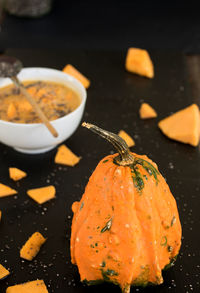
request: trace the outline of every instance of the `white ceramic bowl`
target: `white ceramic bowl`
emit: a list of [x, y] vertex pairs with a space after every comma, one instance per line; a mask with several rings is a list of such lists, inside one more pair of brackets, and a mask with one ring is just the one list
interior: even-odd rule
[[[59, 144], [71, 136], [74, 132], [78, 126], [81, 120], [83, 113], [86, 101], [87, 94], [85, 89], [81, 83], [77, 80], [71, 76], [61, 71], [53, 69], [45, 68], [39, 68], [35, 67], [33, 68], [25, 68], [19, 73], [18, 77], [21, 81], [38, 80], [52, 81], [64, 84], [72, 89], [77, 92], [79, 96], [81, 101], [79, 106], [72, 112], [62, 117], [51, 122], [57, 131], [59, 135], [56, 139], [53, 137], [44, 124], [40, 123], [25, 124], [8, 122], [6, 121], [0, 120], [0, 142], [12, 147], [16, 150], [25, 153], [36, 154], [45, 152], [52, 149]], [[11, 84], [10, 79], [6, 78], [0, 78], [0, 87], [3, 87], [7, 85]]]

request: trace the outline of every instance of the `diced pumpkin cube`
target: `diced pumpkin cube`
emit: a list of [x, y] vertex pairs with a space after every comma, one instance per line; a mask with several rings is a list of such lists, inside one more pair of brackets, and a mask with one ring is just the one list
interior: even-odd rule
[[38, 88], [33, 86], [26, 88], [26, 89], [32, 96], [36, 96], [34, 95], [38, 94]]
[[130, 147], [131, 147], [135, 145], [135, 143], [133, 139], [123, 130], [119, 130], [121, 131], [118, 133], [119, 136], [125, 140], [129, 148]]
[[35, 232], [27, 241], [21, 249], [20, 252], [20, 257], [27, 260], [31, 261], [38, 253], [40, 249], [41, 245], [42, 246], [46, 240], [39, 232]]
[[10, 178], [14, 180], [15, 181], [17, 181], [27, 176], [27, 173], [17, 168], [11, 167], [9, 169], [9, 174]]
[[54, 186], [52, 185], [48, 186], [39, 188], [33, 189], [28, 190], [27, 193], [31, 198], [37, 202], [37, 203], [42, 204], [45, 202], [50, 200], [51, 199], [55, 198], [56, 190]]
[[10, 103], [7, 110], [7, 115], [9, 119], [12, 119], [16, 117], [17, 115], [17, 111], [15, 106], [14, 103]]
[[64, 72], [72, 76], [81, 82], [86, 89], [89, 88], [90, 84], [90, 80], [87, 78], [82, 74], [73, 66], [69, 64], [64, 67], [63, 72]]
[[158, 125], [161, 130], [164, 134], [170, 138], [181, 142], [190, 144], [193, 146], [197, 146], [199, 142], [200, 120], [199, 108], [196, 104], [192, 104], [192, 105], [181, 110], [162, 120], [158, 123]]
[[21, 112], [22, 110], [22, 112], [24, 111], [29, 112], [33, 110], [32, 105], [26, 100], [21, 100], [17, 102], [18, 111]]
[[143, 103], [140, 108], [139, 112], [141, 120], [142, 119], [146, 119], [153, 118], [157, 117], [157, 114], [155, 110], [147, 103]]
[[138, 75], [145, 76], [149, 78], [153, 78], [154, 76], [154, 67], [150, 57], [147, 51], [142, 49], [136, 48], [129, 48], [127, 54], [125, 63], [125, 67], [127, 71], [138, 74]]
[[0, 264], [0, 280], [6, 278], [10, 273], [7, 269]]
[[7, 288], [6, 293], [48, 293], [48, 291], [45, 284], [43, 280], [34, 280], [36, 281], [31, 281], [26, 283], [15, 285]]
[[66, 165], [69, 166], [74, 166], [79, 162], [81, 158], [77, 156], [68, 148], [64, 145], [62, 145], [58, 147], [58, 150], [55, 157], [55, 163], [60, 164]]
[[11, 188], [10, 187], [0, 183], [0, 197], [10, 196], [16, 194], [17, 192], [17, 191]]

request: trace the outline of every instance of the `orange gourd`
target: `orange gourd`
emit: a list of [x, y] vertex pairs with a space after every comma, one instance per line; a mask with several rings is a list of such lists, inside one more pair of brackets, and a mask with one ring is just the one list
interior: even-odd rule
[[81, 280], [89, 284], [106, 281], [119, 285], [124, 293], [130, 292], [130, 285], [141, 286], [152, 284], [159, 284], [163, 283], [162, 270], [172, 265], [178, 255], [181, 244], [181, 227], [176, 202], [165, 180], [158, 170], [157, 165], [144, 155], [139, 155], [130, 152], [127, 145], [123, 139], [116, 135], [91, 124], [83, 123], [83, 125], [112, 143], [117, 150], [117, 154], [109, 155], [101, 160], [90, 178], [80, 202], [74, 202], [72, 208], [74, 214], [72, 223], [71, 242], [71, 255], [72, 263], [78, 265]]

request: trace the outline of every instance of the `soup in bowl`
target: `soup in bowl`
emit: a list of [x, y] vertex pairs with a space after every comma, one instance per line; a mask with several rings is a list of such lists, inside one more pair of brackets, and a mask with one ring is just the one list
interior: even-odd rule
[[78, 126], [82, 117], [86, 101], [86, 91], [80, 82], [71, 76], [61, 71], [47, 68], [25, 68], [19, 73], [18, 77], [23, 84], [36, 101], [59, 134], [55, 139], [43, 123], [42, 123], [32, 107], [26, 99], [12, 83], [10, 79], [5, 78], [0, 79], [0, 141], [5, 144], [12, 147], [17, 150], [26, 153], [40, 153], [48, 151], [71, 136]]

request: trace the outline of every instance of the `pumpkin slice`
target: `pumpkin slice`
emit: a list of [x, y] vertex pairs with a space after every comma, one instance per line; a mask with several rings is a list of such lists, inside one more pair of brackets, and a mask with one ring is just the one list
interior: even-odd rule
[[155, 110], [147, 103], [142, 103], [142, 104], [139, 111], [140, 117], [142, 119], [146, 119], [153, 118], [157, 117], [157, 114]]
[[14, 180], [15, 181], [17, 181], [27, 176], [27, 173], [17, 168], [11, 167], [9, 169], [9, 174], [10, 178]]
[[66, 165], [69, 166], [75, 166], [80, 161], [81, 157], [76, 156], [71, 150], [64, 145], [62, 145], [58, 147], [58, 149], [57, 153], [55, 157], [55, 163], [60, 164]]
[[88, 79], [82, 74], [73, 66], [69, 64], [64, 67], [63, 72], [64, 72], [74, 77], [81, 82], [86, 89], [89, 88], [90, 84], [90, 80]]
[[118, 134], [120, 137], [124, 139], [128, 146], [129, 147], [131, 147], [135, 145], [135, 142], [124, 130], [120, 130], [120, 132]]
[[22, 100], [17, 101], [17, 104], [18, 112], [28, 112], [33, 111], [33, 107], [32, 106], [27, 100], [24, 99]]
[[125, 63], [125, 67], [127, 71], [138, 74], [139, 75], [144, 76], [149, 78], [153, 78], [154, 76], [154, 67], [150, 57], [147, 51], [142, 49], [136, 48], [129, 48], [127, 54]]
[[45, 284], [43, 280], [34, 280], [36, 281], [31, 281], [26, 283], [15, 285], [7, 288], [6, 293], [48, 293], [48, 291]]
[[14, 103], [10, 103], [7, 110], [7, 117], [10, 119], [12, 119], [16, 117], [17, 115], [17, 111], [15, 106]]
[[10, 273], [7, 269], [0, 264], [0, 280], [6, 278]]
[[10, 187], [0, 183], [0, 197], [3, 197], [13, 195], [17, 193], [17, 191], [11, 188]]
[[51, 199], [55, 198], [56, 188], [52, 185], [48, 186], [39, 188], [33, 189], [28, 190], [27, 193], [31, 198], [37, 202], [37, 203], [42, 204], [45, 202], [50, 200]]
[[170, 138], [178, 141], [184, 143], [190, 144], [193, 146], [197, 146], [199, 142], [200, 117], [199, 110], [198, 106], [196, 104], [192, 104], [192, 105], [181, 110], [162, 120], [158, 123], [158, 125], [161, 130], [164, 134]]
[[44, 244], [46, 240], [39, 232], [35, 232], [27, 241], [21, 249], [20, 252], [20, 257], [27, 260], [31, 261], [38, 253], [40, 249], [40, 247]]

